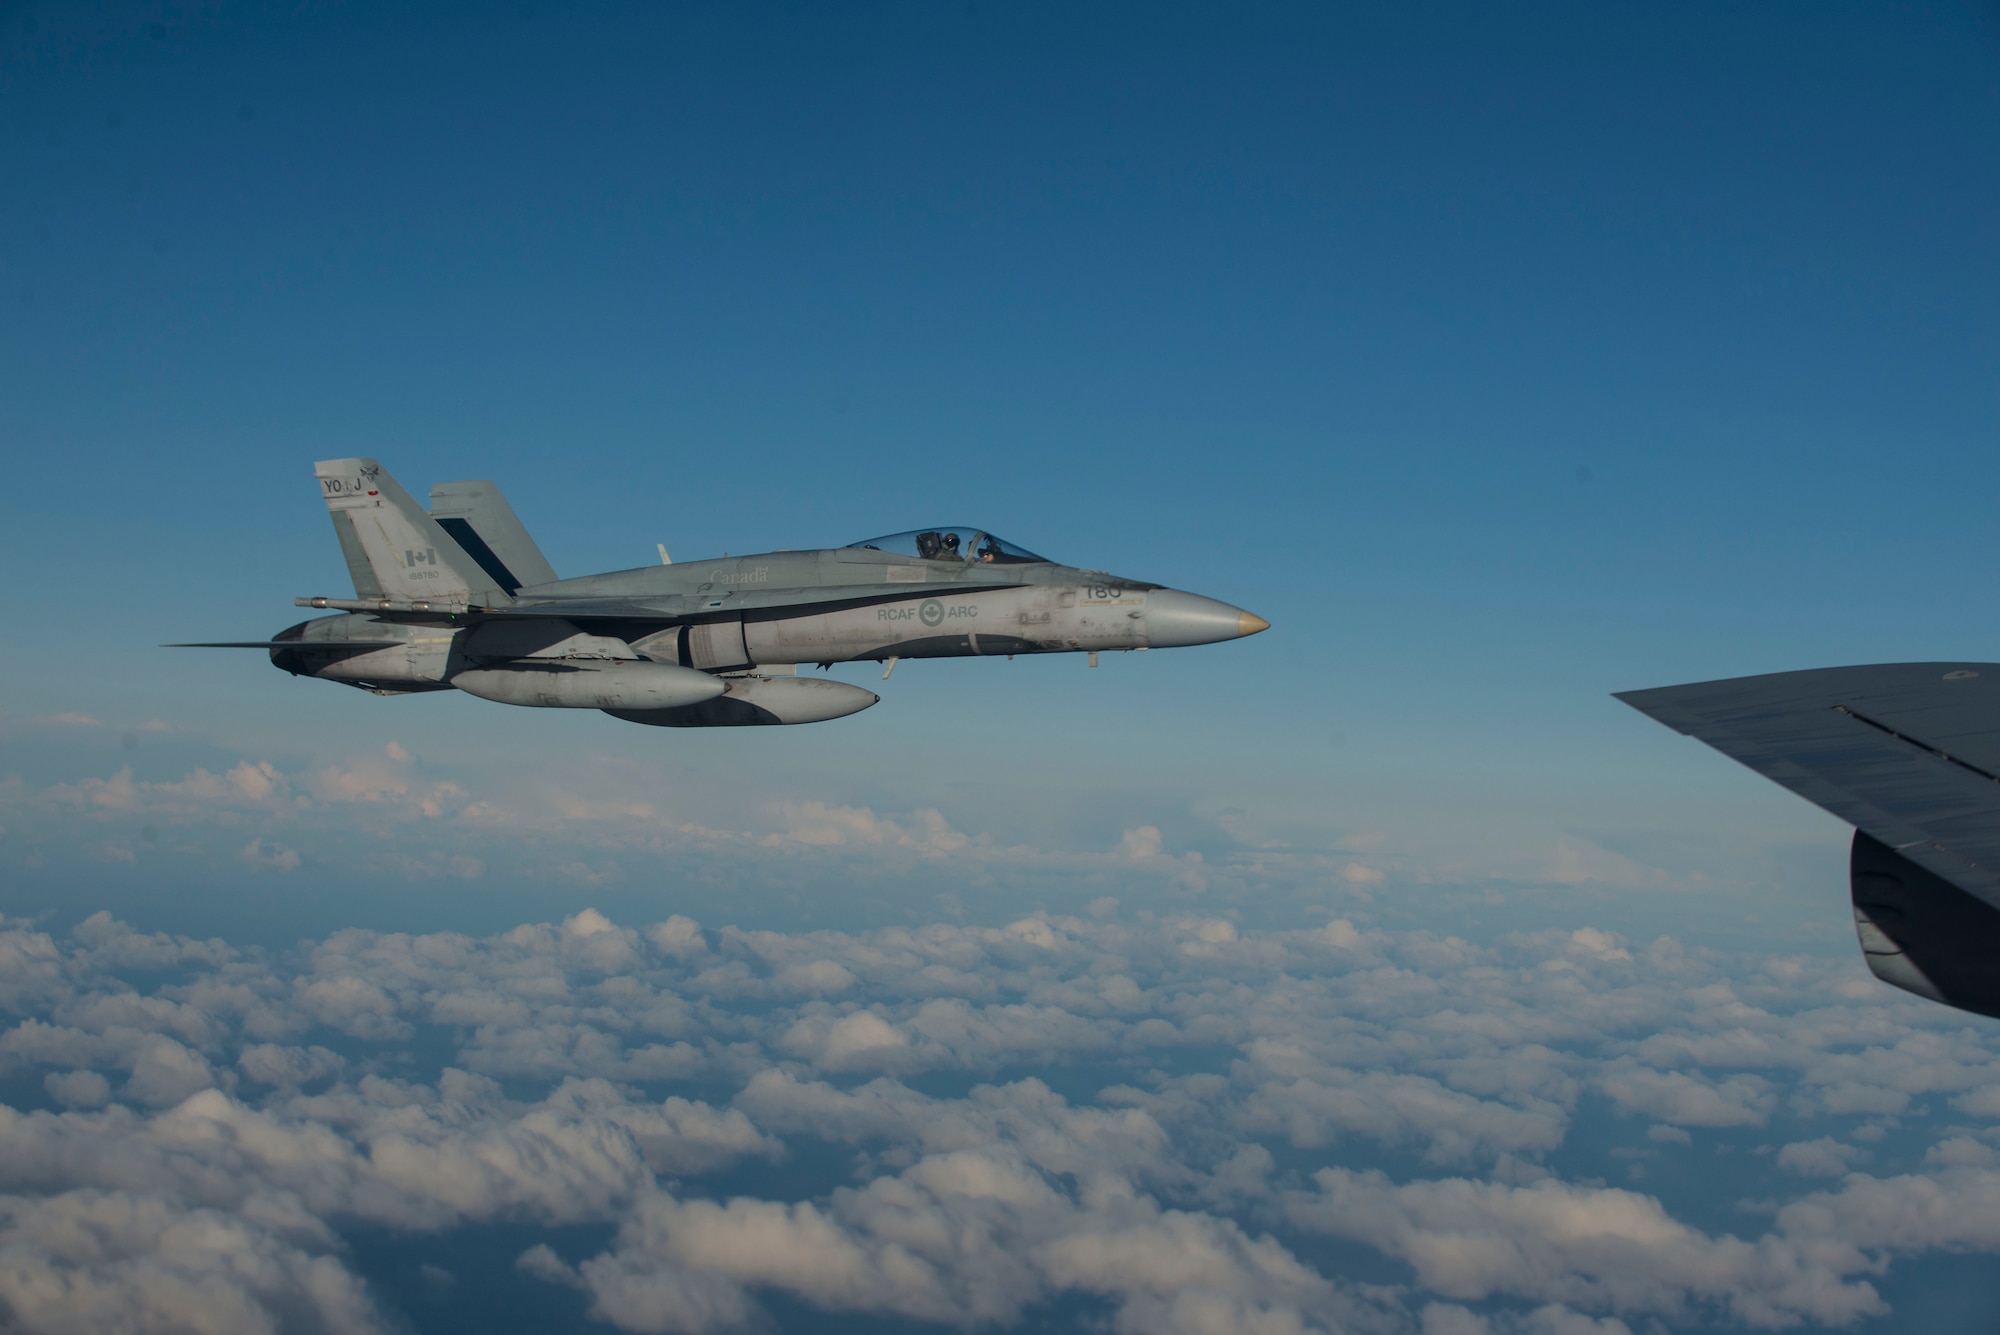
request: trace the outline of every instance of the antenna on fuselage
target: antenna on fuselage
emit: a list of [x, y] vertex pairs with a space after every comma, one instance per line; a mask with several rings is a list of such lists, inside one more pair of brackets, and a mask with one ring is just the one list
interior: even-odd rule
[[671, 565], [672, 563], [668, 550], [663, 543], [656, 543], [656, 545], [662, 565]]

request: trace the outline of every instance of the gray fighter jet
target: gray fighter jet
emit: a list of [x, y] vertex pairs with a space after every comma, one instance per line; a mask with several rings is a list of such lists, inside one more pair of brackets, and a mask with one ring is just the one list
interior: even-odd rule
[[1913, 663], [1801, 671], [1622, 693], [1617, 697], [1657, 720], [1706, 743], [1857, 827], [1850, 855], [1850, 889], [1856, 926], [1867, 965], [1884, 982], [1940, 1003], [2000, 1018], [2000, 663]]
[[436, 486], [427, 512], [371, 458], [318, 462], [315, 474], [354, 584], [355, 598], [299, 597], [296, 604], [343, 613], [300, 623], [267, 640], [171, 647], [264, 648], [280, 669], [389, 695], [454, 689], [508, 705], [601, 710], [622, 720], [658, 726], [701, 727], [811, 723], [851, 715], [878, 702], [877, 694], [842, 681], [797, 676], [797, 665], [880, 661], [885, 680], [900, 659], [1077, 652], [1138, 651], [1232, 640], [1267, 629], [1268, 622], [1237, 607], [1156, 584], [1053, 563], [975, 526], [938, 526], [822, 550], [785, 551], [672, 564], [661, 546], [661, 565], [559, 580], [497, 488], [485, 481]]

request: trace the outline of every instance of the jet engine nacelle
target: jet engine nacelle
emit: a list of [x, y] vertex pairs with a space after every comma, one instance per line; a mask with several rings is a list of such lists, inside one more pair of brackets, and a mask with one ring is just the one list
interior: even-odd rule
[[740, 676], [723, 679], [725, 691], [714, 698], [686, 707], [662, 710], [606, 709], [615, 717], [632, 722], [664, 727], [715, 727], [789, 725], [824, 721], [857, 713], [879, 702], [879, 695], [844, 682], [819, 678]]
[[446, 689], [456, 631], [448, 626], [387, 623], [364, 614], [350, 613], [298, 623], [274, 636], [269, 653], [272, 664], [289, 673], [339, 682], [387, 695]]
[[1857, 930], [1867, 965], [1878, 978], [1913, 994], [1974, 1013], [2000, 1018], [2000, 909], [1946, 881], [1863, 832], [1856, 831], [1851, 854], [1851, 887]]
[[449, 679], [451, 686], [484, 699], [517, 706], [651, 711], [683, 708], [722, 696], [726, 685], [717, 677], [680, 666], [645, 661], [552, 659], [541, 661], [526, 660], [460, 671]]

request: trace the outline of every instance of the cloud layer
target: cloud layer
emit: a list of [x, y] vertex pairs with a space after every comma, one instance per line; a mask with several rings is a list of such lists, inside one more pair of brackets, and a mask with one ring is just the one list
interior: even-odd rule
[[[588, 911], [488, 938], [343, 931], [284, 956], [133, 930], [101, 913], [60, 939], [21, 922], [0, 927], [0, 1047], [15, 1106], [0, 1107], [0, 1297], [20, 1329], [378, 1330], [396, 1320], [343, 1241], [357, 1229], [436, 1237], [479, 1223], [610, 1227], [609, 1242], [577, 1250], [559, 1232], [510, 1258], [522, 1282], [560, 1286], [595, 1319], [623, 1330], [705, 1332], [756, 1323], [768, 1296], [832, 1311], [1001, 1329], [1031, 1313], [1093, 1312], [1122, 1330], [1620, 1331], [1654, 1322], [1839, 1326], [1887, 1311], [1880, 1278], [1910, 1252], [2000, 1250], [2000, 1055], [1978, 1022], [1885, 992], [1856, 965], [1726, 956], [1587, 930], [1516, 935], [1484, 947], [1438, 933], [1369, 931], [1343, 918], [1307, 932], [1250, 932], [1223, 918], [1126, 916], [1100, 904], [1092, 919], [1039, 915], [996, 928], [944, 924], [862, 933], [710, 930], [685, 917], [633, 928]], [[1737, 1190], [1721, 1203], [1647, 1191], [1648, 1181], [1728, 1175]]]
[[660, 874], [699, 882], [733, 898], [843, 881], [849, 891], [923, 895], [922, 913], [959, 917], [963, 898], [999, 887], [1025, 892], [1016, 909], [1116, 895], [1211, 896], [1244, 905], [1339, 896], [1365, 904], [1396, 884], [1487, 888], [1499, 884], [1575, 896], [1637, 889], [1715, 894], [1722, 884], [1755, 883], [1765, 864], [1734, 853], [1712, 859], [1732, 867], [1723, 881], [1678, 857], [1673, 868], [1642, 864], [1554, 826], [1450, 840], [1427, 828], [1393, 835], [1356, 811], [1275, 814], [1300, 800], [1295, 792], [1238, 804], [1191, 796], [1144, 815], [1080, 794], [1055, 827], [1031, 795], [910, 783], [875, 794], [877, 805], [835, 803], [762, 784], [751, 802], [701, 789], [670, 768], [601, 751], [564, 752], [534, 766], [431, 761], [394, 741], [312, 761], [279, 763], [181, 738], [133, 751], [107, 749], [111, 728], [79, 715], [80, 723], [0, 719], [0, 741], [31, 742], [63, 754], [62, 770], [96, 767], [91, 778], [0, 780], [0, 860], [29, 870], [82, 857], [155, 875], [373, 886], [474, 881], [576, 886], [614, 900]]

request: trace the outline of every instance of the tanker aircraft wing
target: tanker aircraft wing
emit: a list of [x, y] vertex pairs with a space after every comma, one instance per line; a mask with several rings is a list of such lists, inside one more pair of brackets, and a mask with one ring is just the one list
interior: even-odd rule
[[1620, 693], [1617, 698], [1678, 731], [1691, 735], [1857, 827], [1850, 876], [1858, 928], [1869, 965], [1885, 980], [1936, 1000], [1986, 1014], [2000, 1014], [2000, 664], [1944, 662], [1878, 665], [1800, 671]]

